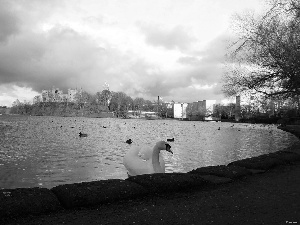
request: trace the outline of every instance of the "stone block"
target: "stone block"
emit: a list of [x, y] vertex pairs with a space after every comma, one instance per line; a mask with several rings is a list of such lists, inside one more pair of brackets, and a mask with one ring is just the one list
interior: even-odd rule
[[156, 173], [154, 174], [147, 174], [129, 177], [125, 180], [136, 183], [142, 186], [148, 190], [148, 191], [156, 193], [164, 193], [181, 191], [194, 188], [197, 187], [206, 185], [208, 182], [204, 179], [198, 176], [192, 174], [178, 173]]
[[283, 151], [292, 152], [300, 155], [300, 141], [296, 141], [298, 142], [294, 143], [290, 146], [284, 149]]
[[215, 184], [220, 184], [229, 183], [233, 181], [232, 179], [225, 177], [221, 177], [213, 175], [198, 175], [202, 178], [206, 180], [210, 183]]
[[62, 209], [62, 207], [59, 201], [55, 195], [49, 189], [43, 188], [19, 188], [15, 189], [0, 189], [0, 218], [11, 217], [16, 217], [30, 215], [39, 215], [45, 213], [53, 212]]
[[232, 165], [228, 166], [222, 165], [218, 165], [220, 166], [211, 166], [198, 168], [187, 173], [203, 175], [214, 175], [220, 177], [224, 177], [234, 179], [245, 176], [251, 174], [251, 172], [246, 169], [242, 167]]
[[295, 153], [290, 151], [280, 151], [276, 152], [268, 154], [266, 155], [269, 157], [275, 158], [283, 161], [287, 163], [292, 163], [298, 161], [300, 161], [300, 154]]
[[300, 126], [298, 125], [285, 125], [285, 126], [283, 125], [282, 127], [282, 125], [278, 127], [277, 128], [290, 133], [298, 137], [299, 139], [300, 137]]
[[148, 193], [143, 187], [135, 183], [129, 182], [124, 180], [116, 179], [110, 180], [104, 180], [89, 182], [78, 183], [61, 185], [55, 187], [51, 189], [55, 194], [63, 206], [67, 208], [85, 207], [92, 206], [108, 202], [118, 201], [124, 199], [132, 199]]
[[248, 158], [232, 162], [227, 165], [230, 166], [237, 166], [244, 167], [248, 169], [267, 170], [279, 165], [285, 164], [285, 162], [284, 161], [273, 157], [269, 157], [266, 155], [263, 155], [255, 157], [251, 158]]
[[259, 174], [267, 172], [265, 170], [253, 169], [246, 169], [248, 170], [253, 174]]

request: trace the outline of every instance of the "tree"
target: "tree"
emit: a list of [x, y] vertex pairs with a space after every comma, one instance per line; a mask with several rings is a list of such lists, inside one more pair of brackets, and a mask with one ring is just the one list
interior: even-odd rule
[[113, 92], [112, 95], [112, 97], [109, 105], [110, 111], [115, 111], [118, 117], [121, 116], [125, 116], [125, 113], [127, 113], [128, 108], [132, 99], [123, 92]]
[[112, 97], [112, 93], [108, 90], [106, 90], [106, 89], [102, 91], [100, 95], [100, 103], [105, 106], [108, 106], [110, 102]]
[[12, 104], [12, 106], [17, 106], [21, 104], [19, 100], [17, 98]]
[[166, 117], [167, 119], [169, 113], [169, 115], [169, 117], [171, 113], [170, 112], [173, 110], [169, 110], [168, 105], [169, 104], [163, 103], [159, 106], [159, 113], [161, 117]]
[[127, 110], [132, 110], [134, 106], [134, 102], [133, 104], [134, 100], [129, 96], [127, 96], [125, 100], [125, 105], [126, 103]]
[[138, 97], [133, 100], [134, 110], [137, 110], [139, 115], [141, 114], [141, 110], [144, 108], [145, 100], [142, 98]]
[[[210, 115], [224, 119], [233, 119], [235, 108], [235, 103], [230, 103], [226, 106], [222, 104], [216, 104], [214, 107], [214, 112]], [[203, 113], [202, 114], [203, 116]]]
[[148, 111], [154, 111], [154, 107], [153, 103], [149, 100], [145, 100], [144, 103], [143, 110]]
[[75, 102], [79, 105], [77, 106], [81, 109], [84, 109], [85, 105], [85, 104], [89, 104], [93, 102], [94, 97], [92, 95], [85, 91], [79, 90], [81, 91], [78, 91], [75, 95]]
[[223, 92], [228, 96], [232, 96], [239, 95], [246, 92], [253, 92], [260, 93], [269, 98], [294, 98], [300, 95], [300, 2], [297, 0], [269, 0], [270, 8], [263, 16], [257, 17], [249, 14], [245, 15], [237, 15], [233, 25], [238, 32], [238, 40], [232, 43], [229, 48], [228, 61], [228, 71], [224, 77]]

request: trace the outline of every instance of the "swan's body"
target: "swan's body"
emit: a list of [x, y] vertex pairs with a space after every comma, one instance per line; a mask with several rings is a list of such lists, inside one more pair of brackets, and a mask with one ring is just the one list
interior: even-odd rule
[[128, 175], [130, 176], [134, 176], [144, 174], [161, 173], [165, 173], [165, 163], [162, 156], [161, 156], [159, 151], [164, 150], [168, 151], [172, 153], [170, 149], [171, 147], [167, 142], [161, 141], [156, 143], [156, 144], [153, 148], [147, 147], [142, 147], [134, 146], [128, 151], [124, 157], [123, 162], [123, 163], [125, 167], [128, 171]]

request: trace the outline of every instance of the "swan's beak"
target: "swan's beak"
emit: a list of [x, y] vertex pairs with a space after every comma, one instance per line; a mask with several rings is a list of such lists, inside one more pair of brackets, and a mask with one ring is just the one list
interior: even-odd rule
[[172, 149], [171, 151], [171, 146], [169, 144], [165, 144], [166, 146], [166, 151], [167, 151], [173, 154]]

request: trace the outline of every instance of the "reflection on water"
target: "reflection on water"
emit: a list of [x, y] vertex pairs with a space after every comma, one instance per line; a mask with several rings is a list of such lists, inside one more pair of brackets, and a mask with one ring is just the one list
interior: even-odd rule
[[[174, 137], [175, 141], [170, 143], [175, 154], [163, 153], [166, 164], [166, 172], [186, 172], [196, 168], [205, 166], [227, 164], [232, 161], [279, 150], [297, 141], [297, 138], [290, 134], [277, 129], [273, 126], [206, 122], [192, 121], [160, 120], [143, 120], [133, 119], [127, 120], [108, 118], [103, 119], [95, 118], [46, 117], [0, 116], [0, 188], [32, 187], [39, 186], [48, 188], [62, 184], [103, 179], [126, 178], [126, 171], [122, 163], [123, 157], [130, 147], [125, 141], [130, 138], [134, 141], [132, 145], [154, 145], [156, 141]], [[79, 138], [78, 132], [88, 133], [88, 137]]]

